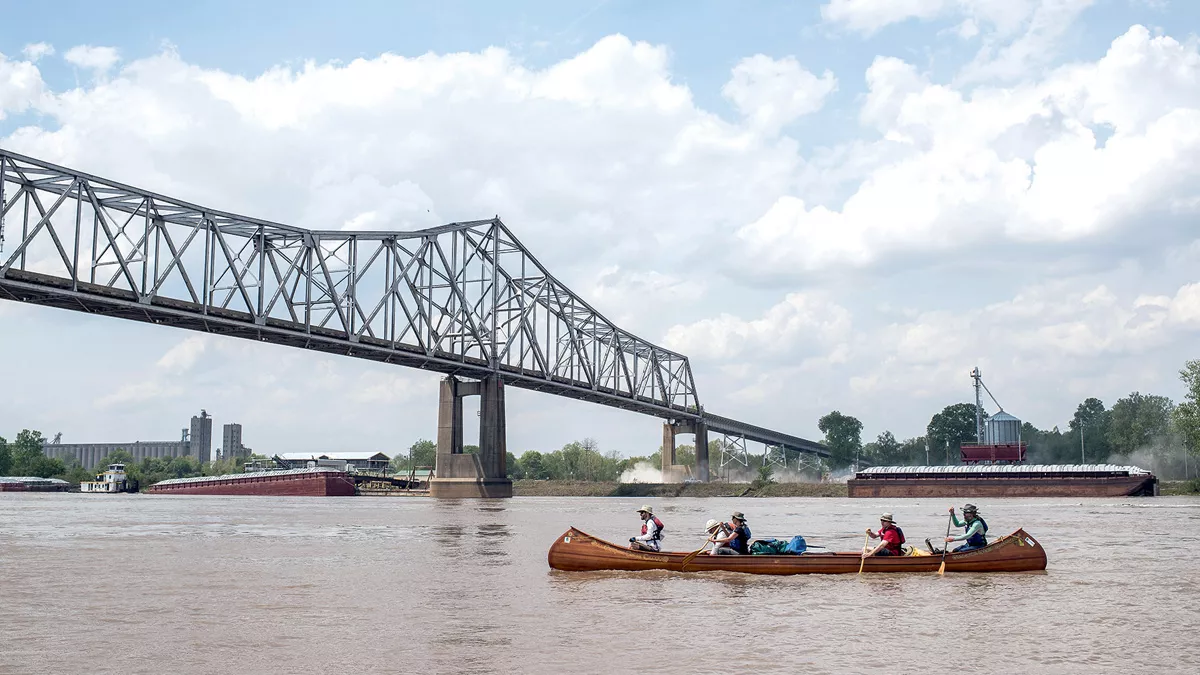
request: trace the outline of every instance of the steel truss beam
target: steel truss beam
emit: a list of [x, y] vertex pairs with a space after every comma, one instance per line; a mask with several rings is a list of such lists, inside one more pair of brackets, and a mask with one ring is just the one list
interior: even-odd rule
[[447, 225], [413, 232], [311, 231], [210, 209], [19, 155], [0, 150], [0, 185], [7, 250], [0, 258], [0, 293], [7, 298], [357, 356], [473, 377], [502, 373], [507, 383], [666, 417], [700, 418], [700, 407], [688, 358], [639, 338], [613, 324], [550, 274], [498, 218]]
[[373, 232], [309, 230], [203, 207], [0, 149], [0, 298], [299, 347], [476, 378], [500, 373], [508, 384], [670, 419], [704, 420], [713, 431], [819, 454], [826, 449], [809, 441], [703, 412], [687, 358], [620, 329], [551, 275], [498, 218], [449, 224], [417, 231]]

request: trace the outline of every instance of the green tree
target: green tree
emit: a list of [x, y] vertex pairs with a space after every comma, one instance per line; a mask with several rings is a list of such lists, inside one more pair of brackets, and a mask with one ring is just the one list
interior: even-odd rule
[[1169, 398], [1155, 395], [1144, 395], [1136, 391], [1117, 401], [1110, 412], [1110, 419], [1107, 437], [1113, 452], [1129, 455], [1136, 451], [1147, 447], [1169, 433], [1174, 405]]
[[[1184, 443], [1188, 453], [1195, 455], [1200, 454], [1200, 360], [1188, 360], [1179, 373], [1180, 378], [1184, 383], [1187, 390], [1184, 401], [1175, 408], [1172, 420], [1174, 428]], [[1, 447], [4, 439], [0, 439]]]
[[877, 439], [863, 446], [862, 456], [873, 465], [892, 465], [901, 464], [906, 461], [904, 448], [891, 432], [886, 430], [877, 436]]
[[1068, 444], [1072, 440], [1078, 445], [1082, 433], [1083, 444], [1086, 450], [1084, 459], [1095, 462], [1105, 462], [1111, 453], [1111, 446], [1108, 439], [1109, 431], [1111, 424], [1111, 414], [1100, 399], [1089, 397], [1078, 406], [1073, 418], [1068, 425], [1073, 439], [1066, 439]]
[[861, 435], [862, 423], [857, 419], [835, 410], [820, 418], [818, 422], [818, 428], [824, 435], [824, 443], [830, 450], [830, 463], [835, 468], [842, 468], [850, 465], [856, 458], [862, 447]]
[[38, 457], [44, 457], [43, 448], [45, 440], [40, 432], [23, 429], [14, 440], [11, 445], [13, 466], [19, 469], [33, 464]]
[[920, 465], [927, 465], [931, 459], [926, 452], [927, 444], [925, 436], [918, 436], [918, 437], [907, 439], [901, 443], [900, 454], [900, 463], [913, 466]]
[[6, 440], [2, 437], [0, 437], [0, 476], [9, 475], [12, 467], [12, 452]]
[[427, 439], [420, 439], [410, 446], [409, 450], [410, 460], [409, 468], [414, 467], [431, 467], [435, 465], [437, 449], [436, 443]]
[[969, 403], [961, 403], [948, 406], [933, 416], [927, 427], [927, 434], [931, 447], [931, 459], [940, 455], [946, 464], [953, 464], [958, 462], [960, 456], [959, 452], [961, 444], [975, 442], [977, 436], [976, 429], [976, 406]]
[[520, 479], [525, 477], [524, 472], [517, 457], [511, 452], [506, 452], [506, 462], [507, 474], [510, 479]]
[[533, 450], [529, 450], [522, 454], [519, 460], [520, 465], [526, 478], [537, 479], [545, 479], [549, 477], [545, 466], [544, 456], [540, 452]]

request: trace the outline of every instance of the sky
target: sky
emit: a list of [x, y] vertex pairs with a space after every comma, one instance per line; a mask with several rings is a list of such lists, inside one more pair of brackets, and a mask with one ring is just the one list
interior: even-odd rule
[[[90, 3], [60, 1], [54, 12], [88, 21], [52, 20], [30, 3], [0, 3], [0, 147], [219, 209], [317, 229], [409, 229], [497, 215], [554, 275], [622, 328], [689, 356], [703, 406], [717, 414], [819, 440], [819, 417], [835, 409], [863, 420], [865, 441], [888, 429], [900, 438], [921, 435], [934, 412], [973, 397], [969, 372], [976, 365], [1005, 410], [1042, 428], [1064, 427], [1084, 397], [1111, 403], [1135, 390], [1182, 398], [1177, 372], [1197, 351], [1200, 328], [1200, 3], [1177, 0], [816, 0], [809, 2], [607, 2], [410, 3], [122, 2], [97, 14]], [[0, 437], [29, 427], [74, 443], [172, 439], [202, 407], [223, 424], [241, 422], [246, 444], [258, 451], [377, 450], [393, 454], [436, 434], [437, 375], [405, 368], [0, 301], [0, 373], [13, 396], [0, 403]], [[650, 455], [661, 443], [660, 420], [510, 387], [507, 401], [509, 451], [552, 450], [587, 436], [624, 455]]]

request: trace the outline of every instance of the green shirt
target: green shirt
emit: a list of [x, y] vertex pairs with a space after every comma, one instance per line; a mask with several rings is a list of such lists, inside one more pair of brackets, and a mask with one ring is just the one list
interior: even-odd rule
[[965, 533], [951, 538], [952, 541], [964, 541], [979, 533], [982, 528], [982, 520], [975, 518], [968, 523], [960, 522], [956, 514], [952, 513], [951, 515], [953, 523], [955, 527], [963, 527], [967, 528]]

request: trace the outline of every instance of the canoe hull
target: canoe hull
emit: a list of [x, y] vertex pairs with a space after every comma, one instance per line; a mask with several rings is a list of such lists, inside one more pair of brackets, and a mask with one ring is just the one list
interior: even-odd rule
[[[725, 571], [773, 575], [858, 573], [861, 560], [859, 553], [822, 553], [795, 555], [696, 556], [684, 566], [688, 553], [634, 551], [591, 536], [572, 527], [555, 541], [548, 553], [548, 563], [552, 569], [566, 571], [598, 571], [607, 570], [630, 571], [662, 570], [685, 572]], [[1045, 551], [1035, 539], [1020, 529], [1011, 535], [1000, 537], [984, 548], [962, 553], [950, 553], [945, 556], [946, 572], [1021, 572], [1045, 570], [1047, 561]], [[906, 556], [902, 557], [870, 557], [863, 564], [863, 573], [935, 573], [942, 562], [941, 556]]]

